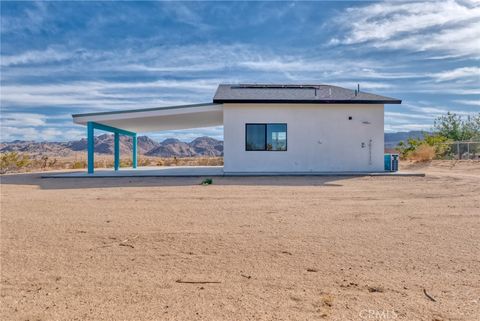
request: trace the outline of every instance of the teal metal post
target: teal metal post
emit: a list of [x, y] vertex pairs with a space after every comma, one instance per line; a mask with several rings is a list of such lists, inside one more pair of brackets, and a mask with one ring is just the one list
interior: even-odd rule
[[87, 147], [88, 158], [87, 156], [88, 162], [88, 173], [93, 175], [94, 171], [94, 125], [92, 122], [88, 122], [87, 125]]
[[133, 143], [132, 144], [132, 166], [133, 168], [137, 168], [137, 134], [135, 134], [132, 138]]
[[110, 132], [114, 133], [114, 169], [119, 171], [120, 163], [120, 134], [132, 137], [134, 142], [133, 147], [133, 155], [132, 164], [135, 169], [137, 166], [137, 134], [133, 132], [122, 129], [109, 126], [93, 122], [87, 122], [88, 156], [88, 173], [94, 173], [94, 130], [96, 129]]
[[115, 132], [114, 135], [114, 169], [115, 171], [119, 170], [120, 160], [120, 152], [119, 135], [121, 135], [117, 132]]

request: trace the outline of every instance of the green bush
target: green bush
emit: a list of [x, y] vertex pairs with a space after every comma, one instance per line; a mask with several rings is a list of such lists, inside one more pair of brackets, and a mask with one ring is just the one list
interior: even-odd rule
[[477, 115], [469, 115], [464, 118], [457, 114], [448, 112], [447, 114], [439, 117], [434, 121], [434, 130], [437, 135], [441, 136], [453, 141], [464, 141], [480, 139], [480, 113]]
[[8, 172], [17, 171], [27, 167], [30, 163], [30, 159], [28, 155], [20, 154], [16, 152], [6, 152], [8, 153], [1, 154], [0, 163], [0, 173], [4, 174]]

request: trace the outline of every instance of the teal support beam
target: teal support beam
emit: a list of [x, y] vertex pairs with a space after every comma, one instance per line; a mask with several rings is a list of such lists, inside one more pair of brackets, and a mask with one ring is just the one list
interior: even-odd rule
[[137, 168], [137, 135], [135, 134], [132, 138], [132, 166], [133, 168]]
[[88, 121], [87, 126], [87, 136], [88, 164], [88, 173], [93, 175], [94, 171], [94, 123]]
[[88, 122], [87, 125], [88, 154], [88, 173], [94, 173], [94, 130], [97, 129], [114, 133], [114, 168], [116, 171], [119, 170], [120, 164], [120, 135], [124, 135], [132, 137], [133, 141], [133, 153], [132, 164], [133, 168], [137, 168], [137, 134], [133, 132], [93, 122]]
[[95, 129], [97, 129], [110, 132], [117, 133], [128, 136], [133, 137], [137, 133], [129, 131], [113, 127], [106, 125], [101, 124], [93, 122], [92, 123]]
[[114, 170], [117, 171], [119, 170], [120, 160], [120, 143], [119, 138], [120, 134], [117, 132], [115, 132], [114, 135]]

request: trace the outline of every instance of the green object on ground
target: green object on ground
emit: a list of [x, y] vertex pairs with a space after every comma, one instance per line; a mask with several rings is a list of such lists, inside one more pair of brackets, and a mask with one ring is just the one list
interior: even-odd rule
[[210, 185], [214, 182], [213, 181], [211, 178], [208, 178], [204, 179], [201, 183], [201, 185]]

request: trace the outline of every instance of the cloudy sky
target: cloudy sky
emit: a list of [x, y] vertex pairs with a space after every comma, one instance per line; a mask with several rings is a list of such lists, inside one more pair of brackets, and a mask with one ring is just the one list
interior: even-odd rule
[[[480, 1], [465, 0], [432, 2], [349, 2], [341, 1], [319, 2], [168, 2], [1, 2], [1, 126], [2, 142], [17, 139], [59, 141], [77, 139], [86, 136], [84, 127], [72, 124], [71, 113], [106, 111], [205, 102], [210, 102], [218, 84], [246, 82], [269, 83], [319, 83], [334, 84], [354, 89], [357, 83], [366, 91], [403, 99], [403, 105], [385, 106], [385, 131], [429, 129], [434, 118], [448, 111], [464, 115], [480, 111]], [[186, 141], [201, 134], [222, 138], [222, 127], [156, 134], [157, 140], [171, 135]]]

